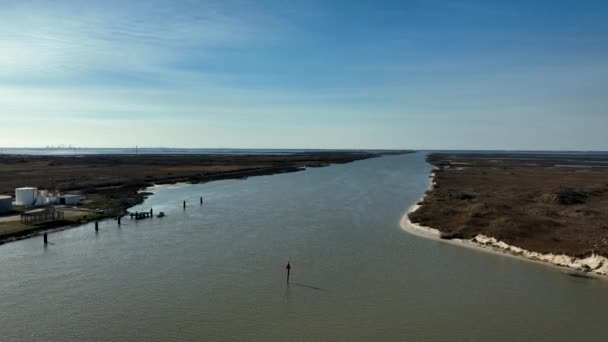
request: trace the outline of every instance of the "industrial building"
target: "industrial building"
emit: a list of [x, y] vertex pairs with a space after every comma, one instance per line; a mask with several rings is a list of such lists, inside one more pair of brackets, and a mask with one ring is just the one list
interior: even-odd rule
[[0, 215], [8, 214], [8, 213], [12, 212], [12, 197], [10, 196], [0, 196]]
[[76, 205], [80, 203], [80, 195], [70, 194], [59, 195], [58, 193], [51, 192], [47, 190], [39, 190], [34, 187], [24, 187], [15, 189], [15, 205], [27, 207], [39, 207], [59, 204], [62, 205]]
[[68, 205], [77, 205], [80, 201], [80, 197], [79, 195], [71, 194], [65, 194], [67, 195], [63, 195], [59, 196], [59, 204]]
[[56, 196], [51, 192], [47, 190], [39, 190], [36, 198], [35, 205], [36, 206], [45, 206], [50, 205], [57, 204], [58, 200], [58, 196]]

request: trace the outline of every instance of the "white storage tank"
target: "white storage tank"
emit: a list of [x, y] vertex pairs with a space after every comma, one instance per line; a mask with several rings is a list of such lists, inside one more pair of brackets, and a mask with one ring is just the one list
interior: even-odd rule
[[70, 205], [75, 205], [79, 203], [80, 201], [80, 196], [78, 195], [71, 194], [67, 194], [65, 195], [61, 195], [59, 200], [59, 204]]
[[45, 198], [46, 202], [45, 205], [54, 205], [58, 203], [58, 197], [54, 196], [50, 196]]
[[10, 196], [1, 196], [0, 194], [0, 215], [10, 213], [12, 210], [12, 197]]
[[45, 196], [37, 196], [35, 203], [35, 206], [44, 206], [48, 205], [48, 198]]
[[37, 198], [37, 188], [31, 187], [24, 187], [15, 189], [15, 204], [23, 206], [30, 206], [34, 205]]

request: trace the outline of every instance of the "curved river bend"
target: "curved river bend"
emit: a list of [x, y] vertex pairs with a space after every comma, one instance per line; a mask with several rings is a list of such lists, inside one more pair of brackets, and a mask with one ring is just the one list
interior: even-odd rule
[[[430, 166], [424, 162], [424, 153], [391, 156], [293, 173], [155, 190], [156, 194], [135, 210], [165, 211], [167, 217], [138, 221], [123, 220], [121, 229], [112, 221], [103, 222], [97, 235], [92, 224], [48, 235], [53, 244], [43, 249], [40, 237], [0, 246], [0, 341], [202, 341], [207, 340], [320, 341], [598, 341], [607, 340], [608, 282], [573, 278], [548, 267], [432, 241], [407, 234], [398, 225], [403, 214], [427, 189]], [[286, 287], [284, 267], [291, 259], [293, 284]], [[205, 196], [205, 206], [198, 206], [198, 197]], [[180, 205], [185, 198], [190, 206], [184, 211]]]

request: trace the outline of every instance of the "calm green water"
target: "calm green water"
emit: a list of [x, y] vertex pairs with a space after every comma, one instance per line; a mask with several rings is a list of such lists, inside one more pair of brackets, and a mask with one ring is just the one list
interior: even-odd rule
[[[121, 229], [112, 221], [102, 223], [98, 235], [90, 225], [49, 235], [53, 245], [43, 248], [41, 237], [0, 246], [0, 341], [370, 341], [607, 341], [608, 282], [573, 278], [544, 266], [474, 251], [411, 236], [399, 229], [399, 221], [405, 210], [419, 198], [427, 186], [429, 168], [420, 154], [386, 157], [295, 173], [158, 190], [140, 209], [155, 208], [168, 216], [136, 222], [125, 220]], [[293, 284], [286, 287], [284, 265], [291, 259]], [[191, 204], [184, 212], [180, 204], [184, 198]], [[204, 208], [197, 204], [201, 195], [207, 199]]]

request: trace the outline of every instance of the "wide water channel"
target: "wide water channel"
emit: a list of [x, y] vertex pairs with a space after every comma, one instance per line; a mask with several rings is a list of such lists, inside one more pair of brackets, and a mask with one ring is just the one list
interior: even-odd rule
[[[398, 226], [402, 216], [427, 188], [430, 166], [424, 162], [424, 152], [401, 156], [390, 156], [288, 174], [161, 188], [143, 204], [131, 210], [165, 211], [167, 217], [136, 221], [124, 219], [121, 228], [113, 221], [103, 221], [97, 234], [91, 224], [49, 235], [50, 245], [44, 248], [41, 237], [0, 245], [0, 341], [371, 341], [608, 341], [608, 281], [573, 278], [550, 267], [471, 250], [409, 235]], [[292, 265], [292, 284], [286, 285], [284, 266], [290, 260]], [[199, 196], [205, 196], [205, 206], [198, 205]], [[189, 203], [186, 209], [181, 208], [183, 199]]]

